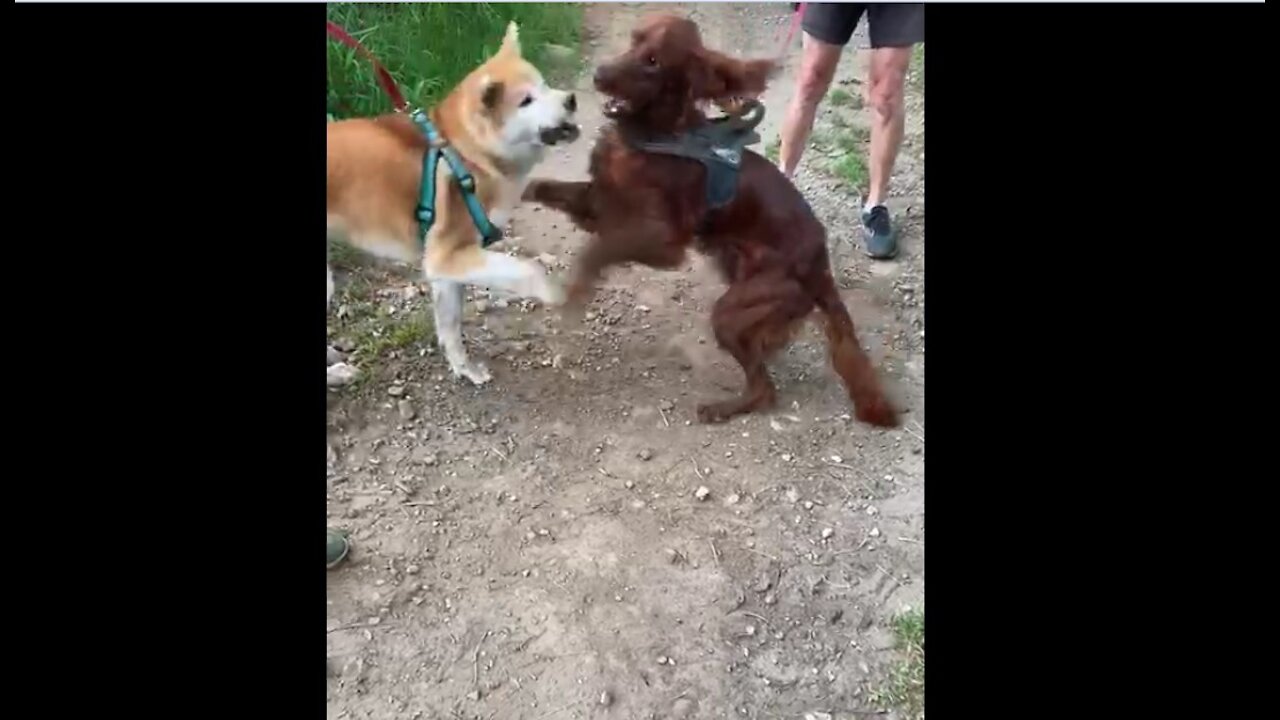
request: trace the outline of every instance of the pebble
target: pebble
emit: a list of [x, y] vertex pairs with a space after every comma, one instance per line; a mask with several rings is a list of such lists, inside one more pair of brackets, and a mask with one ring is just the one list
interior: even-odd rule
[[467, 697], [472, 701], [479, 701], [481, 696], [480, 690], [474, 690], [469, 693]]
[[829, 528], [824, 528], [821, 532], [821, 537], [824, 539], [829, 539], [834, 533], [834, 529], [827, 527]]
[[874, 527], [869, 531], [869, 536], [874, 538], [880, 536], [881, 532], [878, 527]]
[[606, 690], [601, 693], [599, 700], [599, 704], [604, 707], [607, 707], [611, 705], [613, 699], [609, 691]]
[[416, 411], [410, 401], [406, 399], [401, 399], [398, 403], [398, 410], [400, 418], [404, 421], [408, 421], [414, 419], [416, 416]]
[[873, 516], [878, 513], [878, 509], [874, 506], [869, 505], [866, 509], [866, 514]]
[[725, 499], [725, 505], [732, 505], [737, 504], [740, 500], [740, 494], [734, 493], [730, 495]]
[[654, 455], [653, 450], [646, 448], [641, 450], [637, 453], [637, 457], [641, 460], [646, 462], [652, 459]]
[[772, 582], [771, 578], [768, 574], [762, 573], [757, 579], [756, 583], [753, 585], [753, 589], [757, 592], [765, 592], [772, 586]]
[[625, 488], [629, 490], [634, 488], [634, 482], [630, 480], [626, 480], [624, 484]]
[[329, 366], [327, 369], [327, 378], [326, 382], [328, 387], [341, 387], [349, 384], [359, 377], [359, 370], [353, 366], [344, 362], [340, 362]]
[[674, 405], [671, 401], [667, 400], [663, 400], [659, 402], [659, 408], [664, 411], [671, 411], [674, 409]]
[[405, 394], [406, 388], [402, 385], [393, 385], [388, 388], [388, 394], [394, 397], [399, 397]]
[[770, 606], [775, 605], [777, 601], [776, 597], [773, 593], [769, 593], [765, 595], [764, 600], [763, 600], [765, 604]]
[[411, 564], [406, 567], [405, 572], [410, 575], [417, 575], [420, 571], [420, 566], [415, 564]]
[[710, 490], [705, 486], [699, 486], [694, 494], [697, 500], [702, 501], [706, 500], [710, 494]]

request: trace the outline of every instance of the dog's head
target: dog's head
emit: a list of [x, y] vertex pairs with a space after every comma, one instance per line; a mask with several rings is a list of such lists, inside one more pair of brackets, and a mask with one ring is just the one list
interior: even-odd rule
[[595, 88], [610, 97], [603, 108], [606, 116], [617, 119], [634, 119], [656, 129], [672, 129], [696, 110], [698, 103], [707, 101], [726, 103], [736, 98], [756, 96], [763, 92], [776, 64], [769, 60], [738, 60], [704, 47], [696, 24], [687, 18], [665, 14], [644, 19], [633, 31], [631, 47], [620, 56], [600, 66], [595, 74]]
[[474, 132], [493, 154], [512, 160], [526, 159], [545, 146], [577, 140], [581, 132], [575, 120], [577, 105], [573, 93], [548, 87], [540, 72], [522, 57], [516, 23], [511, 22], [498, 52], [469, 75], [462, 85], [469, 117], [478, 120], [479, 132]]

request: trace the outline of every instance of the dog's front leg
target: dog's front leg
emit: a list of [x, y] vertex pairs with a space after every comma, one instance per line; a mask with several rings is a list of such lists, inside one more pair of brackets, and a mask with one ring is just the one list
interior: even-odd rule
[[469, 361], [462, 339], [463, 285], [459, 283], [445, 280], [431, 280], [435, 328], [438, 342], [454, 375], [464, 377], [476, 385], [482, 385], [491, 379], [490, 371], [482, 365]]
[[598, 228], [598, 217], [591, 201], [591, 182], [568, 182], [536, 179], [529, 182], [522, 195], [522, 200], [536, 202], [564, 213], [580, 228], [587, 232], [596, 232]]
[[611, 226], [600, 233], [589, 242], [577, 265], [573, 280], [568, 288], [566, 304], [570, 312], [580, 311], [590, 300], [596, 283], [604, 271], [611, 266], [631, 262], [636, 262], [658, 269], [673, 269], [682, 264], [686, 255], [686, 247], [690, 238], [680, 233], [667, 222], [654, 219], [628, 219], [625, 224]]

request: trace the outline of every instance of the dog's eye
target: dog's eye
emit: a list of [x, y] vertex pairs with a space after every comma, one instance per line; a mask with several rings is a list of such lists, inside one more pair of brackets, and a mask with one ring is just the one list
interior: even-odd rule
[[525, 107], [533, 103], [533, 99], [532, 95], [528, 95], [523, 98], [519, 104], [520, 107]]

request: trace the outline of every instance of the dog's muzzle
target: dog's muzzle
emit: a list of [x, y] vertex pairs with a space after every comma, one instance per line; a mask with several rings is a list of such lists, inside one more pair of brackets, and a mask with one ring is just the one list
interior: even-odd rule
[[570, 122], [566, 122], [553, 128], [542, 129], [539, 135], [541, 142], [546, 145], [554, 145], [561, 142], [574, 142], [580, 135], [580, 129], [578, 125]]

